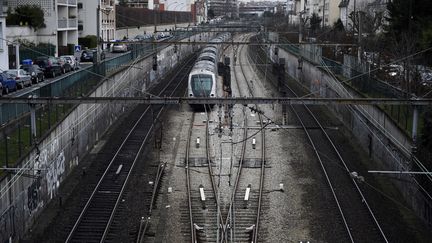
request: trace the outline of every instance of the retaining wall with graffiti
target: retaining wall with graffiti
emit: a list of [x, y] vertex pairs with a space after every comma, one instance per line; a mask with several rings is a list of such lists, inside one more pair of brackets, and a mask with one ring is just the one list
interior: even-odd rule
[[[119, 116], [132, 106], [123, 104], [80, 104], [46, 136], [38, 145], [18, 166], [22, 168], [15, 173], [7, 176], [4, 180], [0, 181], [0, 242], [18, 242], [28, 227], [33, 224], [44, 207], [49, 201], [56, 197], [58, 189], [62, 182], [73, 169], [92, 148], [95, 144]], [[149, 86], [157, 84], [158, 80], [174, 67], [178, 62], [192, 53], [194, 47], [190, 45], [183, 45], [175, 51], [172, 45], [165, 48], [158, 53], [158, 71], [152, 71], [152, 57], [142, 58], [134, 63], [135, 68], [127, 68], [117, 72], [99, 86], [90, 96], [95, 97], [109, 96], [122, 97], [140, 96]], [[199, 35], [190, 37], [191, 40], [198, 39]]]

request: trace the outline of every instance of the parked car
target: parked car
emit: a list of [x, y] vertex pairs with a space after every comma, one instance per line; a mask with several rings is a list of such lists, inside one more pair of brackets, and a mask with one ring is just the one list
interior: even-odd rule
[[42, 57], [37, 57], [34, 62], [34, 63], [44, 70], [45, 77], [56, 77], [57, 75], [61, 75], [62, 71], [61, 65], [60, 65], [55, 57], [49, 56], [40, 56]]
[[62, 57], [58, 57], [56, 58], [61, 67], [61, 70], [63, 74], [64, 74], [71, 71], [72, 70], [72, 66], [68, 63], [66, 59]]
[[42, 69], [37, 65], [22, 65], [21, 68], [22, 69], [28, 72], [31, 76], [32, 82], [34, 83], [38, 83], [44, 81], [45, 77], [44, 78], [44, 73], [43, 69]]
[[138, 35], [134, 37], [134, 40], [137, 41], [143, 41], [147, 38], [143, 35]]
[[[97, 51], [96, 49], [90, 49], [82, 51], [81, 56], [80, 58], [81, 62], [93, 62], [95, 56]], [[105, 59], [105, 54], [102, 50], [100, 56], [102, 61], [103, 60]]]
[[4, 71], [4, 72], [14, 78], [17, 84], [18, 88], [23, 88], [26, 86], [31, 86], [32, 84], [31, 77], [25, 70], [21, 69], [12, 69]]
[[10, 93], [9, 92], [17, 90], [17, 84], [15, 80], [9, 75], [5, 73], [0, 73], [0, 81], [2, 85], [3, 89], [2, 92], [6, 94]]
[[69, 55], [60, 56], [63, 58], [69, 63], [72, 69], [72, 70], [76, 70], [80, 67], [78, 67], [78, 62], [75, 56]]
[[114, 43], [112, 47], [112, 52], [127, 52], [129, 49], [127, 44], [123, 43]]

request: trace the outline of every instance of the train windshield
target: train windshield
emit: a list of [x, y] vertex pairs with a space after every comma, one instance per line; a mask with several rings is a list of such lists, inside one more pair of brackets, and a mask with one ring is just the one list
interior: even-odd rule
[[213, 82], [212, 84], [212, 76], [210, 75], [199, 74], [197, 75], [192, 75], [191, 80], [191, 85], [192, 91], [195, 97], [209, 97], [212, 89]]

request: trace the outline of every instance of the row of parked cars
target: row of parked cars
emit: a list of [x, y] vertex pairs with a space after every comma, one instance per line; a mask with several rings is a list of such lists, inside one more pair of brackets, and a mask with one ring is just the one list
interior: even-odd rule
[[114, 43], [111, 46], [111, 50], [113, 53], [120, 52], [126, 52], [130, 50], [130, 45], [129, 45], [124, 42], [142, 42], [156, 40], [160, 40], [172, 37], [171, 33], [167, 31], [168, 32], [158, 32], [156, 35], [150, 34], [137, 35], [132, 39], [125, 39], [121, 41], [119, 40], [113, 40]]
[[59, 75], [75, 70], [77, 70], [79, 65], [77, 61], [74, 56], [67, 55], [59, 57], [45, 56], [38, 57], [32, 61], [31, 60], [26, 62], [21, 65], [19, 69], [11, 69], [7, 70], [0, 74], [0, 96], [23, 88], [26, 86], [31, 86], [32, 84], [36, 84], [45, 80], [45, 78], [53, 78]]

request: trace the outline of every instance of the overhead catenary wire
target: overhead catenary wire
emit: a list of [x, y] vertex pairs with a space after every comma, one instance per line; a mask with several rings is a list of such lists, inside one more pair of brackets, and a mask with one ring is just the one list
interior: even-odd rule
[[[431, 195], [428, 192], [423, 186], [422, 187], [414, 177], [414, 181], [426, 195], [429, 199], [432, 199]], [[324, 157], [326, 157], [329, 161], [334, 162], [328, 158], [330, 157], [324, 152], [322, 151], [316, 151]], [[286, 131], [291, 133], [291, 131], [287, 128], [280, 126], [273, 122], [277, 126], [280, 128], [284, 129]], [[265, 114], [261, 113], [265, 117], [271, 121], [271, 118], [267, 117]], [[390, 152], [388, 148], [383, 144], [385, 148], [388, 152]], [[345, 170], [345, 168], [341, 168], [338, 164], [338, 167], [344, 170]], [[361, 118], [361, 121], [367, 125], [363, 120]], [[381, 142], [379, 143], [384, 143], [379, 139], [377, 140]], [[306, 146], [311, 146], [310, 144], [306, 144]], [[374, 136], [378, 136], [374, 133], [373, 132]], [[394, 156], [391, 152], [391, 156], [395, 157]], [[369, 130], [371, 129], [367, 126], [366, 126]], [[400, 163], [397, 159], [398, 158], [395, 158], [397, 162], [398, 161]]]

